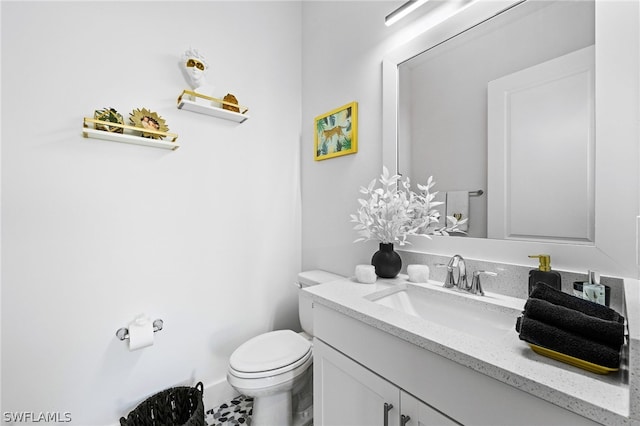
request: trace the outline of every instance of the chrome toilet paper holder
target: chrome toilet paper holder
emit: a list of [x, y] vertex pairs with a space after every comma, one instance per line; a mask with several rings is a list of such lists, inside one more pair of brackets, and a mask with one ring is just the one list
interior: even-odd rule
[[[117, 336], [119, 340], [123, 341], [129, 338], [129, 332], [128, 328], [124, 327], [122, 327], [116, 331], [116, 336]], [[161, 319], [157, 319], [153, 321], [153, 331], [154, 333], [159, 331], [163, 329], [163, 320]]]

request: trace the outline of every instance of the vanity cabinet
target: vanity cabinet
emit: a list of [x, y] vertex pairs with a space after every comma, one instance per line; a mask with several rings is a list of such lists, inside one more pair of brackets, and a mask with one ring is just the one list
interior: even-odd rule
[[399, 426], [401, 414], [412, 418], [406, 425], [456, 425], [529, 426], [533, 424], [594, 425], [598, 423], [467, 367], [452, 359], [450, 354], [438, 353], [439, 349], [434, 344], [433, 351], [416, 345], [404, 339], [319, 303], [314, 303], [314, 422], [315, 426], [360, 425], [367, 426], [384, 425], [383, 408], [385, 402], [395, 407], [389, 412], [388, 425]]
[[444, 415], [429, 405], [409, 394], [401, 390], [401, 404], [402, 414], [408, 417], [409, 421], [405, 424], [408, 426], [428, 426], [432, 425], [436, 426], [446, 426], [461, 425], [457, 422]]
[[314, 421], [316, 425], [384, 426], [442, 425], [443, 426], [460, 424], [453, 421], [418, 399], [317, 339], [314, 343], [314, 409]]

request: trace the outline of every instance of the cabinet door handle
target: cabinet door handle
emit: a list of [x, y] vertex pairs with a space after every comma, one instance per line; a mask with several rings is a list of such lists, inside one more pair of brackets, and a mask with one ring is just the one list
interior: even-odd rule
[[400, 426], [405, 426], [410, 420], [410, 416], [401, 415], [400, 422]]
[[383, 420], [383, 424], [384, 426], [388, 426], [389, 415], [389, 411], [393, 408], [393, 405], [385, 402], [384, 405]]

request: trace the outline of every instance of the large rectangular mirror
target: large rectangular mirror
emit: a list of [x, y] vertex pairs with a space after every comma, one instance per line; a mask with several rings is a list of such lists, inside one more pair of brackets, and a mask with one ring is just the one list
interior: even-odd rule
[[[628, 155], [629, 141], [612, 141], [602, 119], [623, 105], [606, 100], [615, 74], [607, 63], [595, 60], [616, 46], [609, 34], [614, 30], [606, 17], [621, 14], [630, 6], [624, 2], [527, 0], [523, 1], [478, 1], [389, 54], [383, 62], [383, 162], [387, 167], [411, 178], [412, 182], [423, 182], [433, 174], [439, 191], [469, 191], [467, 210], [469, 226], [465, 237], [437, 237], [432, 240], [412, 239], [414, 251], [483, 253], [479, 257], [523, 263], [527, 253], [550, 252], [563, 267], [579, 269], [586, 263], [602, 270], [637, 275], [635, 251], [635, 217], [638, 213], [637, 158], [620, 169], [613, 158]], [[611, 173], [623, 182], [628, 178], [631, 200], [622, 200], [624, 192], [611, 185]], [[618, 232], [606, 222], [618, 216], [623, 226]], [[633, 250], [623, 254], [622, 246]], [[606, 139], [606, 155], [601, 142]], [[597, 25], [596, 14], [603, 16]], [[509, 252], [513, 259], [504, 259]]]
[[[440, 192], [469, 191], [467, 236], [583, 242], [593, 242], [593, 114], [592, 101], [594, 80], [593, 73], [584, 76], [567, 63], [573, 53], [595, 44], [595, 1], [525, 2], [399, 65], [399, 115], [404, 118], [398, 128], [399, 172], [417, 182], [423, 182], [432, 174], [437, 177]], [[536, 214], [531, 216], [530, 203], [544, 195], [550, 198], [550, 202], [536, 203]], [[588, 58], [593, 63], [593, 48]], [[562, 180], [562, 185], [552, 184]]]

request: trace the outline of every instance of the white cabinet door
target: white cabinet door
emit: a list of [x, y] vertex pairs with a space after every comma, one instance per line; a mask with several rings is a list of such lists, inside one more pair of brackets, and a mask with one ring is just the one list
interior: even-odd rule
[[[314, 357], [314, 424], [318, 426], [399, 426], [400, 393], [398, 388], [359, 364], [315, 338], [313, 347]], [[390, 409], [385, 413], [385, 403]]]
[[406, 426], [450, 426], [461, 425], [420, 400], [409, 394], [401, 390], [401, 409], [404, 422]]

